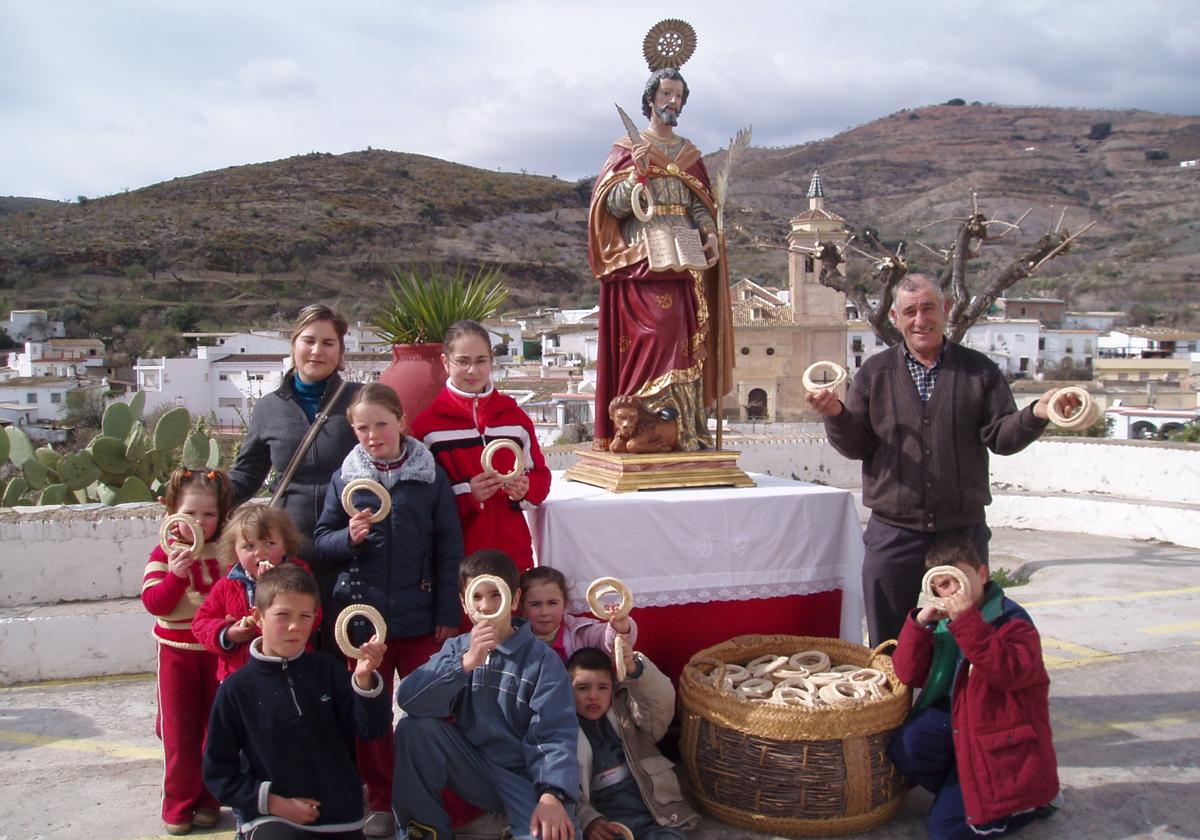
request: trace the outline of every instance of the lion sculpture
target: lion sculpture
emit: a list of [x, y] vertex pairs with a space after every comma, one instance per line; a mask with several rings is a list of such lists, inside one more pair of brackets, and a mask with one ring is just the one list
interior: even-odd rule
[[608, 411], [616, 429], [608, 450], [614, 453], [632, 453], [637, 454], [670, 452], [676, 450], [679, 435], [678, 422], [678, 409], [671, 404], [652, 411], [647, 409], [637, 397], [621, 394], [610, 401]]

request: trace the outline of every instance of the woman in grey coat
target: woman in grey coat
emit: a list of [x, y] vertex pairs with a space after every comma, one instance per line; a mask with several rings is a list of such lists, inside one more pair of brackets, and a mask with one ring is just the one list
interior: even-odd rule
[[[229, 475], [239, 503], [258, 493], [272, 468], [279, 479], [320, 411], [329, 417], [298, 466], [282, 498], [282, 504], [302, 534], [311, 540], [332, 475], [357, 442], [346, 418], [345, 410], [362, 384], [348, 382], [334, 404], [329, 404], [342, 380], [338, 372], [343, 365], [348, 324], [346, 319], [325, 304], [313, 304], [300, 310], [291, 332], [291, 364], [279, 388], [257, 400], [245, 439]], [[302, 555], [310, 564], [320, 586], [327, 627], [323, 628], [323, 648], [332, 644], [332, 616], [329, 607], [335, 576], [310, 548]]]

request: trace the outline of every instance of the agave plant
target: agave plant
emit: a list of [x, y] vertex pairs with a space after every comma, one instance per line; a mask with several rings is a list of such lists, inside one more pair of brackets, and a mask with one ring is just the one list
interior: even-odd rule
[[480, 267], [469, 280], [466, 276], [467, 269], [459, 264], [452, 274], [439, 267], [430, 267], [421, 272], [410, 270], [395, 270], [389, 290], [390, 301], [381, 306], [372, 324], [387, 343], [394, 344], [440, 343], [448, 328], [457, 321], [467, 319], [481, 321], [496, 314], [507, 298], [508, 292], [501, 279], [501, 269]]

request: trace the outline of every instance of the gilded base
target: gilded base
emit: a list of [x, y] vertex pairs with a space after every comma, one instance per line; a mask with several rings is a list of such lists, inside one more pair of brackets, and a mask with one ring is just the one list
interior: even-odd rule
[[631, 492], [640, 490], [722, 486], [745, 487], [755, 486], [753, 480], [737, 466], [738, 450], [707, 450], [650, 454], [621, 454], [581, 449], [577, 451], [577, 462], [565, 472], [565, 478], [598, 487], [613, 492]]

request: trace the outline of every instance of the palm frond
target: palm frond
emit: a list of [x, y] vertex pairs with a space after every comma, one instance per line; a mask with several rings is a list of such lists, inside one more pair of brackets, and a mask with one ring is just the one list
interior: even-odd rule
[[451, 274], [439, 266], [429, 266], [421, 272], [412, 269], [395, 271], [388, 289], [389, 301], [381, 306], [372, 324], [388, 344], [440, 343], [451, 324], [464, 319], [482, 321], [496, 314], [508, 296], [499, 267], [479, 268], [468, 281], [465, 268], [460, 263]]
[[731, 141], [721, 169], [716, 178], [713, 191], [714, 195], [714, 201], [718, 210], [717, 226], [719, 231], [724, 229], [723, 213], [727, 198], [730, 179], [734, 160], [747, 148], [750, 142], [752, 133], [752, 127], [748, 126], [739, 130]]

